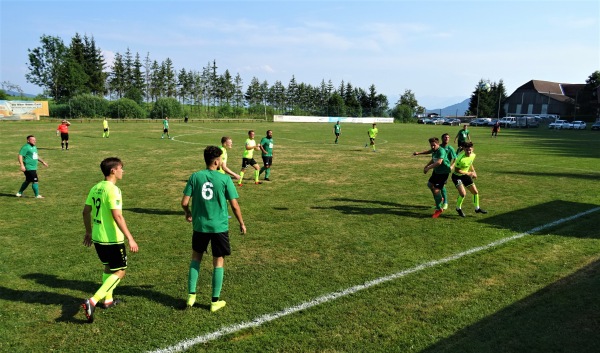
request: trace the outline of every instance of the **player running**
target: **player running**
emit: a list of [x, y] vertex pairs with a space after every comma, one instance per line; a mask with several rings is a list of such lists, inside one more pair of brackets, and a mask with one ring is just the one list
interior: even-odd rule
[[242, 187], [243, 178], [247, 167], [251, 166], [255, 169], [254, 174], [255, 184], [262, 184], [259, 181], [259, 166], [257, 162], [253, 158], [254, 150], [260, 150], [260, 147], [256, 145], [256, 141], [254, 140], [255, 134], [254, 130], [250, 130], [248, 133], [248, 138], [245, 143], [245, 149], [243, 153], [242, 166], [240, 174], [240, 178], [237, 185]]
[[473, 194], [473, 201], [475, 208], [475, 212], [485, 214], [488, 212], [479, 207], [479, 196], [478, 191], [474, 183], [473, 179], [478, 178], [473, 165], [476, 155], [473, 151], [473, 142], [468, 142], [463, 145], [464, 150], [456, 157], [455, 169], [452, 175], [452, 180], [456, 187], [459, 194], [457, 199], [456, 212], [462, 217], [466, 217], [461, 207], [466, 194], [465, 187]]
[[443, 211], [443, 199], [441, 191], [443, 189], [451, 170], [450, 167], [451, 167], [450, 163], [446, 157], [447, 151], [439, 146], [439, 138], [433, 137], [428, 140], [433, 151], [431, 160], [423, 169], [425, 175], [431, 169], [433, 169], [432, 175], [427, 184], [431, 191], [435, 200], [436, 208], [432, 218], [438, 218]]
[[267, 130], [266, 136], [261, 139], [259, 146], [262, 152], [263, 165], [259, 172], [259, 176], [265, 170], [265, 176], [264, 181], [270, 181], [270, 171], [272, 163], [273, 155], [273, 135], [272, 130]]
[[[372, 148], [373, 152], [376, 152], [375, 140], [377, 136], [378, 132], [378, 130], [375, 123], [373, 123], [371, 128], [368, 130], [369, 142]], [[365, 146], [366, 149], [367, 145], [367, 143]]]

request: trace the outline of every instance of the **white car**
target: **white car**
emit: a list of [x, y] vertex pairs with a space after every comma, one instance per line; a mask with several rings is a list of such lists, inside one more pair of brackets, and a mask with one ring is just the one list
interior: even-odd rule
[[583, 121], [573, 121], [572, 124], [572, 129], [581, 130], [585, 130], [587, 127], [586, 123]]
[[549, 129], [572, 129], [572, 124], [565, 120], [556, 120], [556, 121], [548, 125]]

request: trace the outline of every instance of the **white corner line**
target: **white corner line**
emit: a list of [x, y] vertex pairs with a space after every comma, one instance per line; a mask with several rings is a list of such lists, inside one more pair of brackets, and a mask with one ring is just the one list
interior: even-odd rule
[[174, 345], [161, 349], [150, 351], [152, 353], [167, 353], [184, 351], [198, 344], [205, 343], [219, 338], [223, 336], [249, 328], [261, 326], [263, 324], [297, 312], [343, 297], [347, 296], [371, 287], [390, 281], [394, 280], [419, 271], [456, 260], [468, 255], [492, 248], [503, 244], [563, 223], [599, 211], [600, 207], [598, 207], [534, 228], [528, 231], [498, 240], [483, 246], [477, 247], [437, 260], [433, 260], [399, 272], [372, 280], [343, 290], [323, 295], [312, 300], [275, 312], [263, 315], [249, 321], [223, 327], [219, 330], [182, 341]]

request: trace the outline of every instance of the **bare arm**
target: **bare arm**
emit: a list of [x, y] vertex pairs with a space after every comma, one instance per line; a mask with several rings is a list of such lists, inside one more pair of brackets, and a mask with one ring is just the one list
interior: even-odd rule
[[83, 245], [88, 247], [92, 245], [92, 234], [91, 215], [92, 207], [89, 205], [85, 205], [83, 210], [82, 212], [83, 220], [85, 228], [85, 234], [83, 242]]
[[119, 228], [127, 238], [129, 243], [130, 251], [135, 252], [133, 253], [138, 252], [138, 246], [133, 237], [129, 231], [124, 218], [120, 209], [111, 209], [111, 212], [114, 219], [116, 223]]
[[240, 230], [241, 234], [246, 234], [246, 227], [243, 220], [241, 210], [237, 201], [237, 199], [233, 199], [229, 201], [234, 214], [240, 226]]
[[190, 196], [184, 195], [181, 202], [181, 205], [185, 213], [185, 218], [187, 222], [192, 222], [192, 217], [191, 212], [189, 206]]
[[234, 178], [235, 180], [239, 180], [240, 178], [240, 176], [227, 167], [226, 162], [222, 162], [221, 168], [222, 166], [223, 171]]
[[26, 169], [23, 162], [23, 156], [20, 154], [18, 154], [18, 159], [20, 166], [20, 170], [23, 172], [25, 172]]
[[435, 168], [443, 163], [443, 159], [438, 159], [434, 161], [432, 161], [425, 166], [424, 170], [424, 174], [426, 174], [430, 169], [434, 169]]
[[422, 154], [431, 154], [432, 152], [432, 150], [430, 149], [425, 151], [419, 152], [413, 152], [413, 156], [414, 156]]

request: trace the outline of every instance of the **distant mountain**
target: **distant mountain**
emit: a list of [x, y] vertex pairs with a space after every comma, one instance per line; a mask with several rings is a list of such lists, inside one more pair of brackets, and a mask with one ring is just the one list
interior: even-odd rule
[[463, 116], [465, 112], [469, 107], [470, 97], [461, 102], [444, 108], [439, 109], [427, 110], [426, 113], [435, 113], [440, 115], [444, 117], [449, 116]]
[[[20, 93], [15, 91], [7, 90], [8, 91], [4, 91], [9, 95], [15, 97], [21, 97], [21, 94]], [[28, 98], [34, 98], [38, 95], [28, 94], [24, 93], [22, 96]]]

